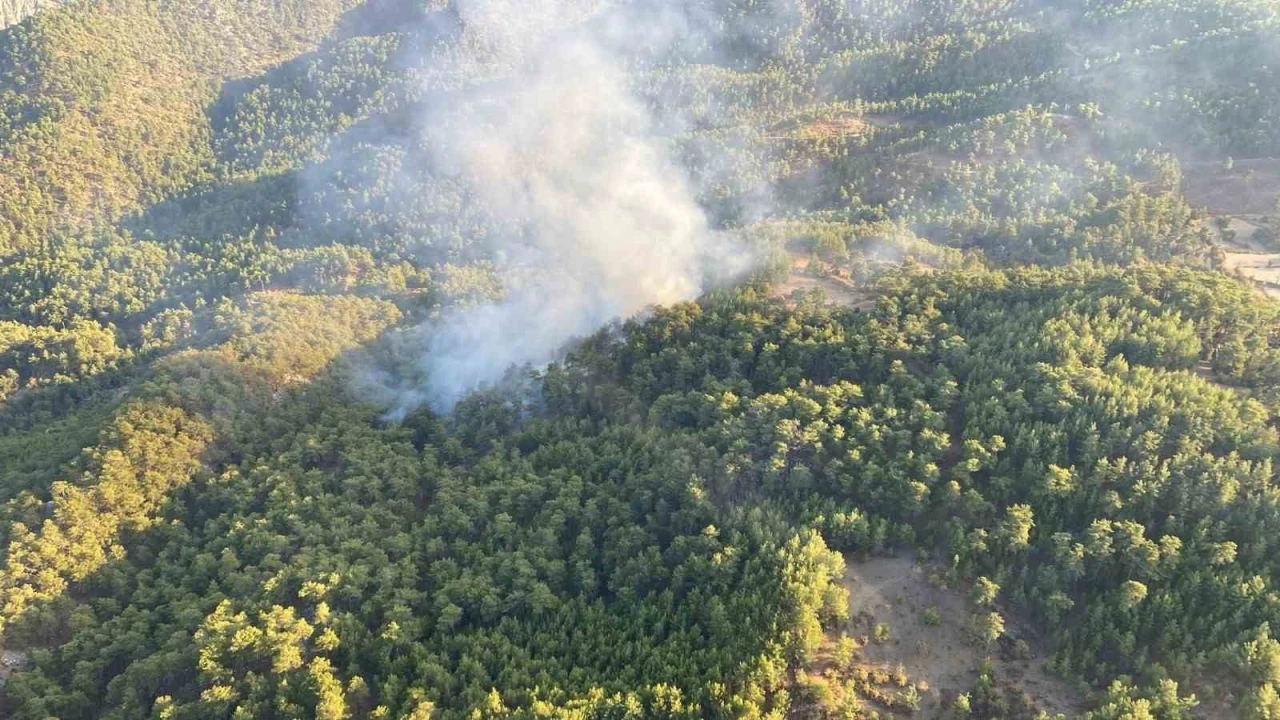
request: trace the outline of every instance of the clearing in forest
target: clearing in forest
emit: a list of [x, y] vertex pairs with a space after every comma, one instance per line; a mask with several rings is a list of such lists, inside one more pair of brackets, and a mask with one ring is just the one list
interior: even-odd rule
[[1274, 211], [1277, 197], [1280, 192], [1280, 159], [1262, 158], [1235, 161], [1229, 165], [1225, 162], [1185, 163], [1183, 189], [1186, 197], [1191, 204], [1207, 208], [1211, 214], [1236, 216], [1266, 214]]
[[1271, 297], [1280, 297], [1280, 253], [1264, 253], [1227, 251], [1225, 255], [1225, 269], [1255, 282], [1262, 292]]
[[[1280, 253], [1272, 252], [1256, 237], [1266, 218], [1254, 216], [1237, 217], [1219, 216], [1225, 220], [1225, 227], [1218, 229], [1219, 243], [1224, 251], [1224, 270], [1254, 282], [1261, 292], [1271, 297], [1280, 297]], [[1211, 223], [1211, 227], [1218, 227], [1216, 223]]]
[[[856, 688], [863, 708], [884, 714], [909, 713], [908, 698], [918, 707], [915, 717], [932, 718], [949, 717], [948, 708], [958, 694], [969, 692], [977, 679], [980, 662], [990, 657], [996, 678], [1007, 692], [1024, 693], [1029, 702], [1052, 715], [1062, 713], [1072, 717], [1081, 709], [1082, 699], [1065, 681], [1047, 671], [1045, 655], [1013, 618], [1006, 614], [1006, 633], [988, 652], [972, 639], [967, 629], [969, 619], [978, 609], [966, 592], [944, 588], [929, 576], [936, 571], [905, 557], [880, 557], [863, 560], [849, 559], [843, 582], [850, 594], [849, 621], [828, 632], [818, 660], [805, 672], [809, 679], [834, 672], [842, 635], [853, 639], [858, 648], [853, 666], [844, 672], [848, 686]], [[1025, 641], [1018, 652], [1013, 651], [1014, 638]]]
[[795, 251], [791, 255], [791, 272], [786, 280], [775, 285], [772, 294], [776, 297], [789, 299], [798, 291], [822, 290], [825, 294], [828, 302], [835, 305], [866, 310], [873, 308], [875, 304], [874, 294], [848, 279], [832, 273], [818, 271], [810, 266], [810, 256]]

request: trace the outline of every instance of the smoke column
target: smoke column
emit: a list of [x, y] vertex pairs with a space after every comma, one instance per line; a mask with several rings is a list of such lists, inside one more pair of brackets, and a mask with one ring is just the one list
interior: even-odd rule
[[478, 64], [515, 65], [517, 72], [478, 87], [423, 120], [423, 132], [435, 172], [461, 179], [502, 225], [516, 229], [493, 251], [507, 275], [515, 279], [506, 298], [496, 303], [461, 309], [418, 331], [425, 387], [396, 391], [391, 400], [393, 418], [424, 402], [446, 412], [468, 391], [499, 380], [510, 366], [551, 362], [570, 339], [590, 333], [614, 319], [630, 317], [653, 305], [695, 298], [711, 282], [742, 273], [751, 261], [709, 228], [683, 170], [670, 159], [647, 108], [628, 89], [624, 70], [589, 23], [578, 22], [566, 30], [553, 30], [585, 12], [561, 0], [471, 1], [455, 6], [465, 29], [464, 51]]

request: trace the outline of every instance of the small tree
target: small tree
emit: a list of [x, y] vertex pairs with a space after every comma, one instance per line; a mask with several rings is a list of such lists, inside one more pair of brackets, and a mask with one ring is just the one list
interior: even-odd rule
[[846, 634], [842, 634], [837, 643], [834, 660], [836, 667], [843, 672], [846, 672], [852, 668], [858, 656], [858, 642]]
[[1016, 504], [1006, 508], [1005, 517], [999, 522], [999, 534], [1011, 551], [1018, 551], [1027, 548], [1030, 542], [1030, 535], [1035, 526], [1033, 508], [1024, 504]]
[[1234, 563], [1237, 555], [1237, 544], [1231, 541], [1226, 541], [1215, 545], [1212, 552], [1211, 563], [1218, 566], [1228, 565]]
[[1269, 682], [1261, 686], [1246, 699], [1243, 709], [1243, 715], [1246, 720], [1275, 720], [1280, 717], [1280, 695]]
[[994, 644], [1004, 632], [1005, 626], [1003, 617], [996, 611], [975, 613], [970, 619], [970, 629], [975, 638], [987, 648]]
[[977, 579], [973, 593], [973, 601], [980, 607], [991, 607], [994, 603], [1000, 590], [1000, 586], [996, 583], [984, 576]]
[[1127, 581], [1121, 585], [1120, 591], [1122, 604], [1127, 609], [1131, 609], [1139, 605], [1146, 599], [1148, 592], [1148, 588], [1142, 583], [1135, 581]]
[[927, 607], [923, 612], [923, 622], [930, 627], [935, 627], [939, 626], [941, 621], [939, 612], [936, 606]]

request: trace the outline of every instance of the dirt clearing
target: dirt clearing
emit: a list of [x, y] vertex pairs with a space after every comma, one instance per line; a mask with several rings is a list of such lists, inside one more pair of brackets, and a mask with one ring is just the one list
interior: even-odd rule
[[1226, 252], [1224, 266], [1227, 271], [1254, 282], [1262, 292], [1271, 297], [1280, 297], [1280, 253]]
[[813, 121], [799, 128], [796, 134], [798, 139], [807, 140], [837, 138], [863, 134], [869, 125], [859, 117], [849, 116], [843, 116]]
[[1280, 253], [1275, 252], [1272, 228], [1273, 219], [1262, 215], [1231, 216], [1221, 215], [1213, 217], [1208, 225], [1217, 232], [1219, 244], [1223, 251], [1223, 269], [1255, 284], [1259, 291], [1270, 297], [1280, 297]]
[[[997, 678], [1028, 696], [1035, 705], [1053, 715], [1060, 713], [1072, 716], [1081, 710], [1082, 699], [1066, 682], [1048, 672], [1043, 652], [1007, 612], [1005, 637], [988, 652], [971, 639], [966, 629], [969, 617], [978, 609], [967, 592], [942, 588], [928, 579], [933, 571], [903, 556], [862, 560], [850, 558], [843, 582], [850, 594], [850, 618], [845, 625], [828, 633], [825, 653], [811, 672], [821, 672], [832, 663], [842, 634], [854, 639], [860, 646], [853, 671], [864, 707], [903, 713], [908, 711], [901, 697], [911, 695], [919, 709], [917, 717], [936, 718], [946, 717], [948, 705], [958, 694], [970, 691], [977, 678], [981, 660], [990, 656]], [[1023, 639], [1025, 656], [1016, 658], [1001, 645], [1012, 644], [1011, 638]]]
[[791, 272], [787, 280], [774, 286], [772, 296], [789, 300], [798, 291], [822, 290], [830, 304], [865, 310], [873, 308], [875, 304], [874, 295], [851, 281], [831, 273], [815, 272], [810, 266], [809, 256], [797, 253], [791, 255], [792, 265]]
[[1183, 166], [1184, 176], [1183, 190], [1190, 203], [1207, 208], [1212, 215], [1244, 215], [1272, 213], [1275, 209], [1277, 198], [1280, 193], [1280, 159], [1265, 158], [1235, 161], [1229, 169], [1226, 162], [1204, 163], [1188, 163]]

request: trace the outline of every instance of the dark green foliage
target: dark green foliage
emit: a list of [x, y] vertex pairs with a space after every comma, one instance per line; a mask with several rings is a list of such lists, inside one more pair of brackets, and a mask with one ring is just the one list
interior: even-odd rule
[[[624, 57], [634, 91], [649, 105], [713, 221], [767, 256], [754, 281], [605, 329], [550, 366], [513, 371], [513, 387], [473, 394], [446, 418], [421, 410], [394, 424], [381, 416], [367, 373], [419, 360], [395, 356], [393, 327], [502, 293], [508, 279], [493, 248], [520, 232], [456, 175], [433, 166], [418, 118], [501, 79], [499, 69], [453, 65], [466, 31], [445, 3], [90, 1], [44, 11], [0, 34], [0, 633], [32, 661], [0, 691], [0, 715], [22, 718], [782, 717], [802, 706], [832, 711], [840, 694], [820, 683], [791, 682], [843, 607], [844, 557], [911, 548], [978, 586], [987, 642], [1013, 610], [1043, 636], [1055, 670], [1094, 689], [1086, 718], [1183, 720], [1206, 690], [1247, 717], [1272, 717], [1280, 706], [1276, 410], [1280, 409], [1280, 308], [1224, 274], [1212, 227], [1182, 193], [1185, 168], [1277, 154], [1276, 9], [1250, 0], [698, 3], [718, 36]], [[861, 309], [834, 307], [815, 294], [771, 301], [769, 284], [788, 277], [794, 255], [867, 296]], [[962, 703], [975, 718], [1036, 717], [1033, 705], [986, 669]]]

